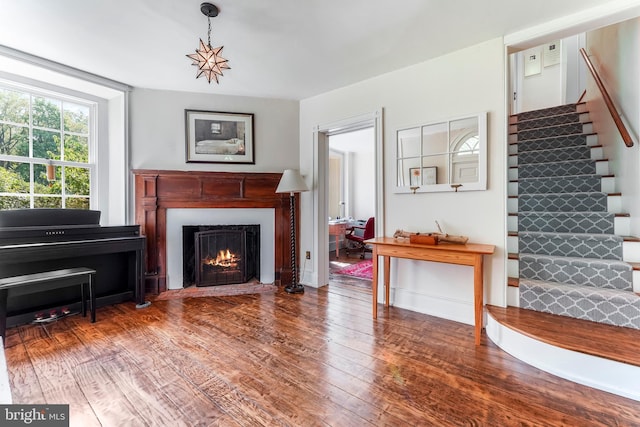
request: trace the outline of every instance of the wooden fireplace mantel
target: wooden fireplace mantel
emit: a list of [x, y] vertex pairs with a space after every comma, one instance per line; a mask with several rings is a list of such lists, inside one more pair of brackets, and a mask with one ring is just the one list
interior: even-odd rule
[[[252, 173], [146, 170], [133, 170], [135, 181], [135, 218], [147, 240], [145, 282], [146, 292], [156, 294], [166, 290], [166, 227], [167, 209], [176, 208], [273, 208], [275, 212], [275, 284], [289, 283], [291, 279], [290, 226], [289, 193], [279, 194], [275, 192], [281, 177], [281, 173]], [[296, 196], [296, 205], [300, 201]]]

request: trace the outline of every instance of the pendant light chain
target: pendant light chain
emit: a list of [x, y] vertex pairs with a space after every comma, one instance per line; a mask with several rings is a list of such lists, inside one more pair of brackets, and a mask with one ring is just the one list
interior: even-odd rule
[[211, 46], [211, 17], [208, 17], [208, 46]]

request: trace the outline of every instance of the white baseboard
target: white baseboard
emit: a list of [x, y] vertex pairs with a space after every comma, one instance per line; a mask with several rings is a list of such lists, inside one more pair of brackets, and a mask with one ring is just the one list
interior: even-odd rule
[[[454, 298], [448, 298], [436, 295], [412, 292], [405, 289], [392, 287], [390, 291], [390, 300], [392, 306], [409, 310], [438, 317], [471, 325], [474, 325], [474, 307], [473, 302]], [[383, 302], [384, 294], [383, 288], [380, 285], [378, 293], [378, 302]]]

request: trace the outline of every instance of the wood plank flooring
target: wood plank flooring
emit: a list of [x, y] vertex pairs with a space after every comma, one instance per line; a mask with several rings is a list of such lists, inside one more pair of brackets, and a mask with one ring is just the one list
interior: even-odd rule
[[136, 310], [132, 302], [98, 309], [97, 324], [79, 316], [67, 317], [50, 328], [51, 339], [39, 327], [31, 325], [8, 329], [6, 354], [14, 403], [70, 403], [71, 425], [78, 426], [418, 426], [640, 426], [640, 403], [560, 379], [522, 363], [500, 350], [483, 335], [480, 347], [474, 345], [474, 327], [396, 308], [380, 308], [377, 321], [371, 319], [370, 290], [357, 286], [334, 283], [321, 289], [308, 288], [303, 295], [290, 295], [281, 290], [263, 294], [159, 300], [147, 308]]

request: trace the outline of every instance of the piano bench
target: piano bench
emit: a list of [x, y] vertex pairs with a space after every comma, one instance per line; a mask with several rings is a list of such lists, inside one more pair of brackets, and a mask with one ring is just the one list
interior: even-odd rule
[[0, 335], [4, 345], [6, 329], [7, 301], [9, 293], [13, 296], [17, 296], [31, 294], [39, 292], [67, 287], [80, 285], [81, 289], [81, 306], [82, 316], [86, 317], [86, 307], [85, 284], [88, 284], [90, 307], [91, 323], [94, 323], [96, 319], [95, 284], [95, 270], [83, 267], [71, 268], [11, 277], [0, 278]]

